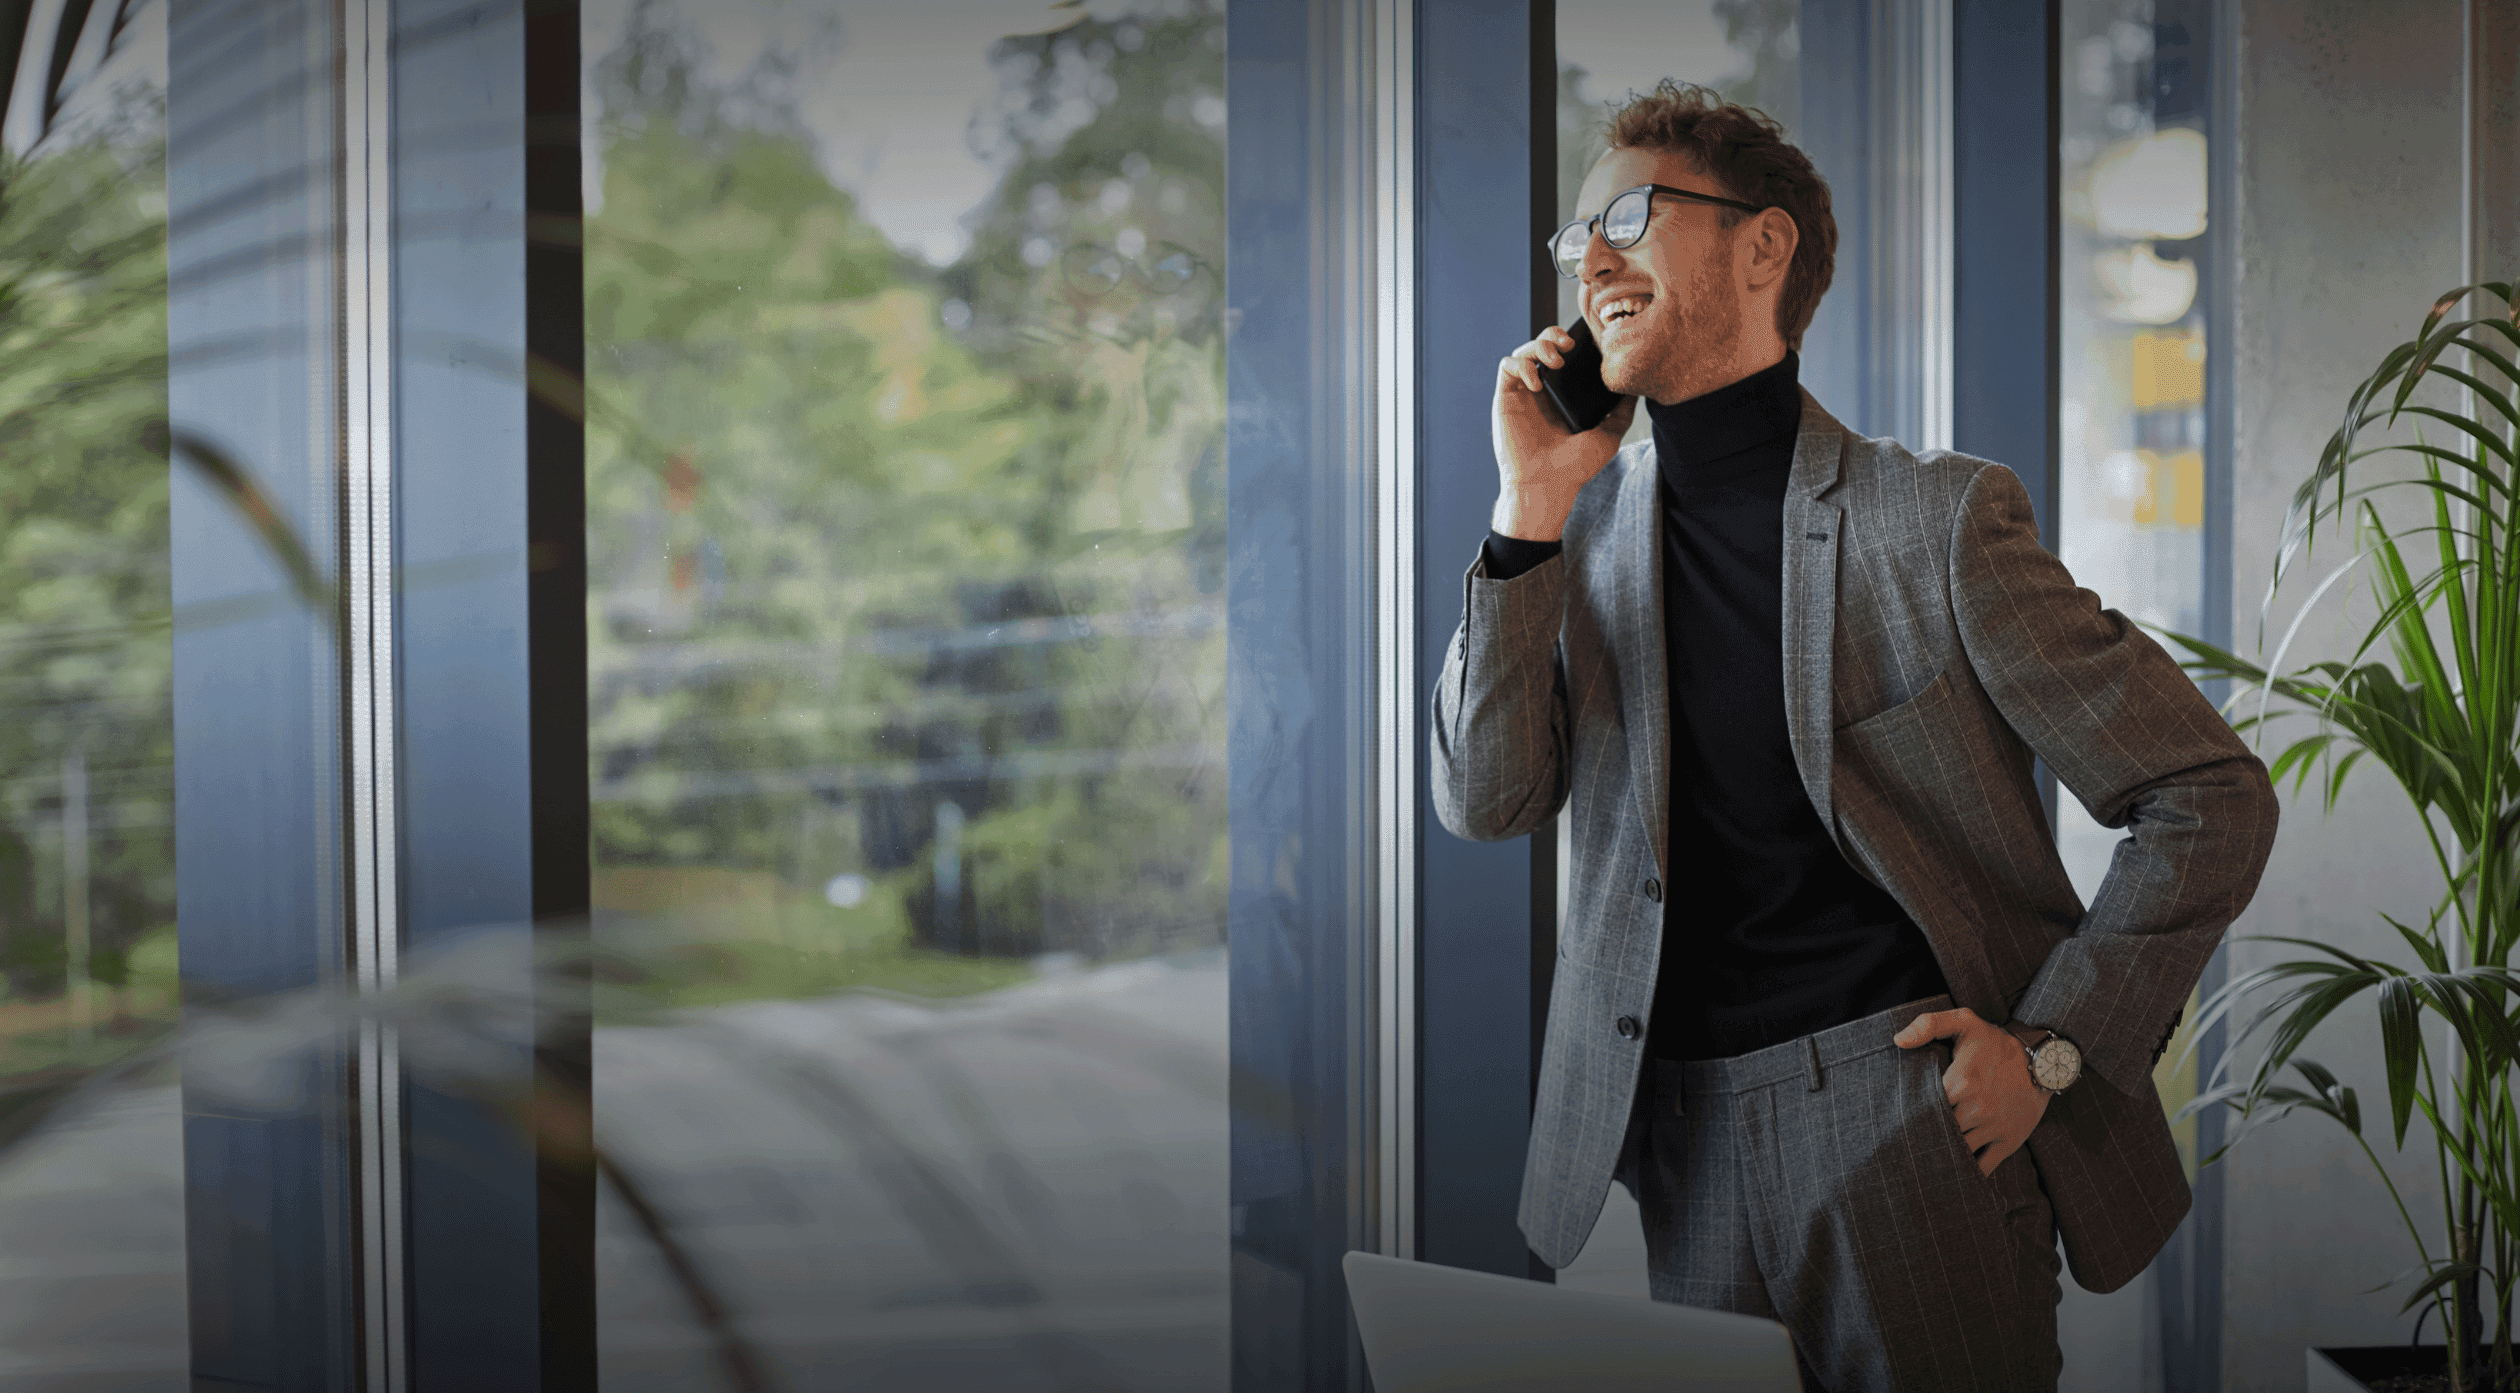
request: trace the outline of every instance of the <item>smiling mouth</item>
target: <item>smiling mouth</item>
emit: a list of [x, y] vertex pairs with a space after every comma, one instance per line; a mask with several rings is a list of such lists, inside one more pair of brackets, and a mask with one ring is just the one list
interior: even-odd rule
[[1651, 301], [1652, 296], [1632, 295], [1619, 297], [1606, 302], [1596, 310], [1602, 329], [1605, 333], [1615, 326], [1638, 315]]

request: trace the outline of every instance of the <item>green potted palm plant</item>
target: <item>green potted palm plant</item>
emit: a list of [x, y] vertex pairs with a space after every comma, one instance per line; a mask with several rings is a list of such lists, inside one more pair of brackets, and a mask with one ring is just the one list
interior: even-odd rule
[[[2413, 955], [2411, 968], [2304, 938], [2267, 937], [2306, 954], [2237, 976], [2204, 1003], [2190, 1041], [2226, 1015], [2238, 1024], [2233, 1043], [2186, 1112], [2225, 1106], [2240, 1114], [2230, 1143], [2205, 1158], [2210, 1164], [2257, 1127], [2302, 1108], [2326, 1115], [2352, 1134], [2387, 1186], [2417, 1256], [2403, 1311], [2424, 1307], [2417, 1330], [2434, 1314], [2446, 1343], [2432, 1359], [2454, 1391], [2520, 1389], [2511, 1314], [2520, 1268], [2520, 1113], [2511, 1086], [2520, 1047], [2512, 951], [2520, 935], [2520, 486], [2520, 416], [2510, 387], [2520, 380], [2520, 307], [2511, 284], [2485, 282], [2440, 297], [2414, 338], [2391, 349], [2352, 393], [2343, 420], [2291, 501], [2267, 603], [2295, 576], [2323, 531], [2354, 543], [2353, 559], [2319, 582], [2300, 609], [2304, 617], [2340, 586], [2366, 582], [2377, 610], [2344, 658], [2284, 668], [2298, 616], [2263, 667], [2199, 639], [2171, 634], [2193, 676], [2231, 682], [2230, 712], [2243, 730], [2287, 733], [2269, 772], [2298, 791], [2315, 776], [2331, 809], [2349, 771], [2366, 760], [2386, 770], [2405, 792], [2438, 868], [2437, 898], [2386, 919]], [[2314, 1027], [2351, 1003], [2375, 1015], [2383, 1047], [2391, 1140], [2400, 1151], [2419, 1115], [2440, 1176], [2439, 1214], [2418, 1215], [2379, 1163], [2353, 1090], [2299, 1051]], [[2330, 1366], [2366, 1379], [2382, 1371], [2341, 1356]], [[2385, 453], [2398, 467], [2384, 474], [2364, 460]], [[2472, 297], [2472, 318], [2451, 314]]]

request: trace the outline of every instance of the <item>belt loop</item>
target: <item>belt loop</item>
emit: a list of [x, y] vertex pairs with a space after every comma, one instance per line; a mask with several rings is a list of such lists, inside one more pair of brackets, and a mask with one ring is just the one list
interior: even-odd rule
[[1809, 1083], [1807, 1091], [1820, 1092], [1824, 1086], [1824, 1076], [1816, 1035], [1806, 1035], [1804, 1039], [1807, 1049]]

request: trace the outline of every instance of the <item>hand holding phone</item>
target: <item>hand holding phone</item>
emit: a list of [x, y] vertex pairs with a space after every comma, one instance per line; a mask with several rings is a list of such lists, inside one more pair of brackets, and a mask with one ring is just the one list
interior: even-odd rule
[[1635, 410], [1635, 399], [1611, 391], [1600, 377], [1600, 353], [1580, 320], [1572, 329], [1549, 328], [1501, 361], [1492, 411], [1492, 436], [1500, 486], [1490, 525], [1505, 536], [1544, 541], [1558, 539], [1577, 495], [1614, 457]]
[[1543, 390], [1572, 431], [1592, 431], [1620, 405], [1622, 397], [1607, 387], [1602, 377], [1603, 356], [1586, 319], [1579, 317], [1568, 331], [1574, 341], [1573, 348], [1563, 350], [1563, 367], [1541, 367]]

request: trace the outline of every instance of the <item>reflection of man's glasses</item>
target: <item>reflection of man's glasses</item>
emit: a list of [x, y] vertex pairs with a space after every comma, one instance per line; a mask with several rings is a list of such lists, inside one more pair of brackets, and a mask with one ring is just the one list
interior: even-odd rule
[[1732, 207], [1755, 213], [1764, 211], [1759, 205], [1659, 184], [1645, 184], [1621, 192], [1611, 199], [1603, 213], [1592, 219], [1578, 219], [1564, 224], [1546, 244], [1560, 277], [1578, 279], [1593, 229], [1597, 224], [1605, 242], [1613, 248], [1624, 249], [1635, 245], [1642, 238], [1650, 218], [1652, 197], [1657, 193], [1706, 203]]
[[1117, 289], [1124, 280], [1132, 280], [1153, 294], [1172, 294], [1187, 287], [1206, 263], [1194, 253], [1173, 243], [1160, 243], [1146, 261], [1126, 257], [1115, 249], [1092, 244], [1080, 244], [1068, 248], [1061, 258], [1062, 274], [1070, 289], [1094, 298]]

